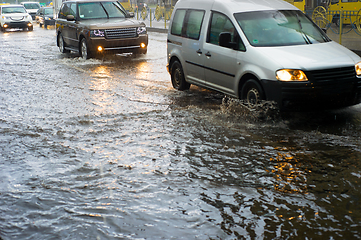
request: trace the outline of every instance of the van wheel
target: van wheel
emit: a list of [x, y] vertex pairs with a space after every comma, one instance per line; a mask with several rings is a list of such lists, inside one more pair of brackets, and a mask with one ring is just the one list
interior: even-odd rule
[[58, 43], [59, 51], [62, 53], [69, 53], [70, 51], [65, 49], [65, 45], [62, 34], [60, 32], [58, 35]]
[[181, 64], [177, 61], [176, 61], [172, 64], [171, 69], [171, 78], [172, 84], [175, 89], [183, 91], [183, 90], [187, 90], [190, 88], [190, 84], [189, 83], [185, 81], [184, 74]]
[[262, 88], [258, 82], [252, 79], [251, 79], [247, 81], [242, 88], [241, 94], [241, 98], [249, 107], [253, 108], [263, 100], [265, 99], [264, 96], [264, 94]]

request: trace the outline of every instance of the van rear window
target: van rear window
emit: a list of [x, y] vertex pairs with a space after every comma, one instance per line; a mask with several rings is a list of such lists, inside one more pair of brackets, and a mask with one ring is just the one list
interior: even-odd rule
[[192, 10], [178, 9], [175, 14], [173, 20], [171, 28], [171, 34], [180, 36], [193, 39], [199, 39], [200, 35], [200, 31], [202, 26], [204, 15], [205, 12], [202, 10]]
[[199, 39], [201, 27], [202, 25], [204, 13], [204, 11], [191, 10], [189, 13], [189, 16], [186, 22], [185, 27], [185, 36], [192, 39]]
[[184, 19], [186, 12], [186, 10], [177, 10], [174, 17], [171, 29], [171, 34], [181, 36], [182, 34], [182, 30]]

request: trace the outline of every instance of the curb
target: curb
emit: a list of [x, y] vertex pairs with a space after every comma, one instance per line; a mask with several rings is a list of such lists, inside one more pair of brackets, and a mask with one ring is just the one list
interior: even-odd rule
[[161, 28], [147, 27], [147, 31], [152, 32], [164, 33], [168, 33], [168, 29]]

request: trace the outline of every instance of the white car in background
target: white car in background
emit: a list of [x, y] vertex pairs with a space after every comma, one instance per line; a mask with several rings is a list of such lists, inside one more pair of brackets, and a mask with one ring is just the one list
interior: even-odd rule
[[26, 29], [30, 31], [32, 31], [33, 30], [32, 17], [30, 16], [22, 5], [1, 5], [0, 8], [0, 27], [3, 32], [7, 29], [14, 28]]
[[37, 12], [40, 8], [41, 7], [39, 3], [40, 2], [21, 2], [20, 4], [24, 6], [27, 12], [31, 15], [33, 20], [35, 19], [35, 16]]

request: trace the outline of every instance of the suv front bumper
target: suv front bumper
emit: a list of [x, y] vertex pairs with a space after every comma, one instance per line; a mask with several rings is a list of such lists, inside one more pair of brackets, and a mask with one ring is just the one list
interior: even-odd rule
[[[108, 52], [117, 53], [138, 52], [146, 51], [147, 50], [148, 42], [148, 35], [140, 35], [139, 37], [135, 38], [125, 38], [111, 39], [107, 39], [103, 37], [95, 38], [91, 38], [87, 41], [88, 43], [88, 47], [90, 51], [95, 53], [98, 52], [98, 47], [102, 48], [104, 53]], [[141, 48], [142, 44], [146, 45], [144, 46], [146, 47]]]
[[31, 22], [27, 21], [19, 21], [17, 22], [5, 22], [3, 25], [3, 27], [7, 29], [12, 28], [28, 28], [33, 26], [33, 24]]

